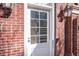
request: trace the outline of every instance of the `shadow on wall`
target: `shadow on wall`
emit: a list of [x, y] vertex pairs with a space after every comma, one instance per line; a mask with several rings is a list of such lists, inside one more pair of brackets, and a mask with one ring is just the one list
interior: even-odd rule
[[73, 46], [73, 50], [72, 50], [74, 55], [77, 55], [77, 18], [75, 19], [73, 19], [73, 44], [72, 42]]
[[55, 55], [58, 56], [59, 54], [59, 47], [58, 42], [60, 38], [56, 38], [56, 48]]

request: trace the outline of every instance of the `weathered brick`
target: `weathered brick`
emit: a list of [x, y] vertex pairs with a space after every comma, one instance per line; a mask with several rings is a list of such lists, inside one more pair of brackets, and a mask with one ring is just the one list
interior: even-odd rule
[[[24, 48], [23, 50], [24, 46], [23, 40], [24, 42], [23, 37], [23, 33], [22, 29], [23, 29], [22, 25], [24, 24], [24, 17], [23, 19], [24, 15], [24, 4], [22, 3], [15, 3], [14, 7], [12, 8], [12, 12], [9, 18], [7, 18], [4, 22], [2, 26], [2, 31], [0, 31], [0, 33], [3, 33], [1, 34], [2, 40], [0, 40], [0, 46], [2, 50], [3, 48], [3, 51], [0, 51], [0, 55], [11, 56], [11, 55], [18, 56], [24, 55], [24, 50], [23, 52]], [[0, 19], [3, 20], [3, 18]], [[1, 39], [1, 38], [0, 37], [0, 39]], [[19, 48], [20, 47], [22, 48]], [[17, 50], [17, 48], [18, 48], [18, 49]]]

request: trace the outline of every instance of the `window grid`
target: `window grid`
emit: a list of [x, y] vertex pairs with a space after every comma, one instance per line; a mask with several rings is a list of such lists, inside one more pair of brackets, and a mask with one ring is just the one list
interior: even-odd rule
[[[31, 16], [31, 20], [39, 20], [39, 26], [35, 27], [30, 27], [33, 28], [39, 28], [39, 34], [37, 35], [31, 35], [31, 37], [36, 37], [34, 38], [39, 37], [39, 43], [41, 43], [40, 38], [40, 36], [46, 36], [47, 37], [47, 33], [45, 34], [40, 34], [40, 29], [42, 28], [46, 28], [47, 29], [48, 28], [46, 24], [46, 27], [41, 27], [40, 24], [40, 20], [46, 20], [47, 22], [47, 19], [40, 19], [40, 13], [41, 11], [39, 9], [38, 13], [39, 11], [39, 19], [35, 18], [32, 18]], [[47, 43], [47, 38], [46, 40]], [[48, 14], [46, 15], [48, 16]], [[37, 43], [36, 41], [35, 43]], [[47, 18], [48, 18], [49, 17], [47, 17]]]

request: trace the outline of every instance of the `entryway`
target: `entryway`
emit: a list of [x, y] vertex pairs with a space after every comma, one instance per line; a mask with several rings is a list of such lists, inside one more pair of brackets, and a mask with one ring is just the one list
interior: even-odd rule
[[39, 9], [39, 7], [36, 6], [38, 5], [34, 5], [34, 7], [32, 4], [32, 7], [27, 8], [26, 19], [26, 21], [25, 26], [26, 24], [25, 29], [26, 29], [25, 32], [26, 32], [25, 35], [26, 38], [25, 39], [26, 42], [25, 43], [26, 47], [25, 45], [26, 50], [25, 48], [26, 51], [24, 52], [28, 55], [26, 56], [51, 56], [54, 52], [53, 53], [53, 49], [52, 46], [53, 48], [52, 38], [50, 34], [52, 34], [51, 30], [50, 26], [51, 28], [50, 24], [51, 26], [51, 22], [49, 22], [53, 19], [51, 19], [50, 8], [49, 8], [45, 6], [41, 7], [41, 5]]
[[49, 22], [48, 23], [49, 19], [49, 15], [48, 11], [37, 10], [35, 9], [36, 10], [30, 9], [28, 9], [29, 15], [30, 18], [28, 20], [30, 24], [29, 23], [29, 28], [30, 32], [28, 33], [30, 36], [28, 38], [29, 54], [30, 55], [39, 55], [37, 56], [42, 55], [49, 55], [49, 51], [50, 53], [49, 49], [50, 50], [49, 44], [50, 46], [49, 41], [49, 24], [48, 26]]

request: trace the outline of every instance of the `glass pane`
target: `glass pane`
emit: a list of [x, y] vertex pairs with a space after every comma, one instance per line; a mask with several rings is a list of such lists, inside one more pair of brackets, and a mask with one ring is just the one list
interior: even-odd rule
[[39, 36], [34, 36], [32, 37], [31, 38], [31, 44], [39, 43]]
[[35, 18], [39, 19], [39, 12], [37, 11], [31, 11], [31, 18]]
[[38, 35], [39, 33], [39, 28], [31, 28], [31, 35]]
[[45, 12], [40, 12], [40, 19], [47, 19], [47, 13]]
[[36, 42], [39, 43], [39, 36], [36, 36]]
[[35, 37], [31, 37], [31, 44], [34, 44], [35, 42]]
[[40, 27], [47, 27], [47, 20], [40, 20]]
[[31, 26], [34, 27], [38, 27], [39, 25], [39, 20], [31, 20]]
[[47, 28], [40, 28], [40, 35], [47, 34]]
[[40, 43], [47, 42], [47, 36], [40, 36]]

